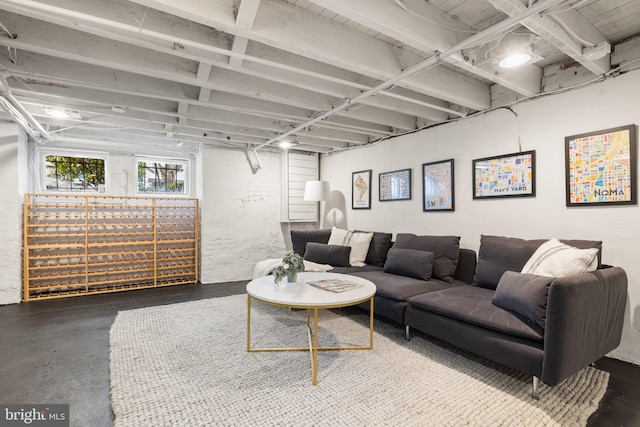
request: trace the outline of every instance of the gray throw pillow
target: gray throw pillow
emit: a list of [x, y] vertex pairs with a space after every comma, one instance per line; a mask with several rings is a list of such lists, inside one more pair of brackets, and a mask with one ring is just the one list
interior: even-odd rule
[[346, 267], [350, 266], [349, 258], [350, 258], [351, 247], [348, 246], [332, 245], [314, 242], [307, 242], [306, 249], [304, 255], [304, 259], [313, 262], [321, 264], [327, 264], [339, 267]]
[[525, 274], [511, 271], [507, 271], [503, 275], [499, 282], [493, 297], [492, 303], [497, 306], [517, 314], [523, 317], [533, 323], [543, 328], [545, 327], [547, 302], [549, 287], [556, 278], [529, 274]]
[[294, 252], [304, 257], [307, 242], [327, 243], [331, 234], [331, 229], [321, 229], [319, 230], [292, 230], [291, 232], [292, 248]]
[[[389, 250], [392, 244], [392, 233], [374, 232], [365, 261], [366, 265], [373, 265], [383, 267]], [[359, 233], [364, 231], [355, 231]]]
[[386, 261], [384, 265], [383, 271], [387, 273], [395, 274], [423, 280], [429, 280], [432, 275], [434, 256], [432, 252], [410, 249], [391, 248], [388, 252]]
[[434, 253], [433, 274], [434, 278], [449, 282], [453, 281], [459, 257], [459, 236], [420, 236], [409, 233], [398, 233], [394, 244], [392, 248], [411, 249], [432, 252]]

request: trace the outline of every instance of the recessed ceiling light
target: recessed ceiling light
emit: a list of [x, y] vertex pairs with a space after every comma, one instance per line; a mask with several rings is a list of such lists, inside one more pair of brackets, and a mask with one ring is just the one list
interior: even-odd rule
[[504, 58], [499, 62], [499, 66], [503, 68], [515, 68], [525, 64], [531, 60], [532, 56], [528, 53], [512, 53]]
[[294, 141], [286, 139], [281, 141], [278, 144], [279, 147], [283, 149], [287, 149], [295, 146], [299, 144], [298, 143]]
[[52, 117], [65, 119], [70, 117], [69, 113], [66, 110], [57, 108], [49, 108], [45, 107], [44, 110], [46, 114]]
[[46, 114], [51, 117], [62, 119], [66, 119], [70, 118], [73, 119], [82, 120], [82, 117], [78, 111], [70, 110], [62, 108], [56, 107], [43, 107]]

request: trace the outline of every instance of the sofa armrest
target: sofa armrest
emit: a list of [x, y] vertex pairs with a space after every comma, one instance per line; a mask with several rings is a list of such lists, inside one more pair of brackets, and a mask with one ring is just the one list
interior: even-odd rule
[[620, 344], [627, 296], [627, 275], [621, 267], [611, 267], [588, 273], [556, 279], [550, 286], [548, 299], [544, 340], [544, 354], [541, 380], [552, 387], [612, 351]]

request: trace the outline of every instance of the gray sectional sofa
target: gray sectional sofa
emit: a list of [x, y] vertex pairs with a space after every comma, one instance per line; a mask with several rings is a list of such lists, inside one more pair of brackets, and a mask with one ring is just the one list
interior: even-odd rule
[[[554, 386], [615, 349], [620, 343], [627, 293], [627, 276], [622, 268], [601, 265], [601, 241], [565, 240], [566, 244], [581, 249], [594, 248], [598, 250], [598, 269], [592, 272], [558, 278], [548, 278], [520, 273], [529, 259], [546, 240], [527, 240], [497, 236], [482, 236], [477, 261], [475, 251], [460, 248], [458, 236], [419, 236], [400, 232], [392, 244], [391, 234], [375, 232], [363, 267], [339, 266], [331, 271], [361, 276], [376, 284], [377, 290], [374, 302], [375, 313], [403, 326], [409, 340], [412, 328], [476, 354], [533, 376], [533, 394], [536, 398], [539, 382]], [[294, 251], [304, 256], [308, 241], [322, 245], [328, 242], [331, 230], [292, 231], [291, 235]], [[368, 309], [368, 303], [361, 308]]]

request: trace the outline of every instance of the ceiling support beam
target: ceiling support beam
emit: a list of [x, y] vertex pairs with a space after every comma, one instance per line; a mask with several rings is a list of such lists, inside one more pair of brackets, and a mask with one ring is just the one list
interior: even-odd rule
[[[0, 0], [0, 7], [15, 13], [133, 45], [223, 68], [273, 81], [281, 81], [282, 74], [287, 74], [287, 84], [341, 98], [349, 98], [376, 85], [379, 81], [335, 66], [305, 58], [263, 44], [253, 43], [248, 45], [245, 53], [234, 52], [234, 48], [228, 49], [228, 40], [209, 27], [201, 26], [174, 16], [169, 19], [160, 12], [142, 7], [129, 7], [121, 11], [112, 4], [106, 5], [103, 1], [88, 0], [78, 3], [71, 0], [61, 0], [54, 6], [31, 0]], [[448, 114], [461, 117], [460, 109], [452, 109], [446, 101], [416, 93], [410, 97], [403, 97], [393, 92], [383, 91], [378, 99], [369, 101], [371, 105], [397, 112], [415, 115], [430, 121], [446, 120]], [[130, 15], [144, 17], [144, 28], [132, 24]], [[229, 66], [229, 61], [242, 61], [243, 68]], [[244, 37], [236, 36], [233, 43], [241, 43]], [[388, 97], [402, 102], [389, 102]]]
[[[208, 81], [211, 73], [212, 65], [201, 62], [200, 61], [196, 75], [196, 79], [199, 81]], [[202, 87], [198, 96], [198, 100], [202, 102], [209, 102], [211, 92], [211, 88]]]
[[[409, 3], [406, 10], [392, 0], [351, 0], [347, 2], [340, 0], [310, 0], [315, 4], [328, 9], [355, 22], [382, 33], [405, 44], [430, 54], [436, 51], [445, 51], [475, 32], [474, 29], [454, 20], [447, 21], [439, 9], [424, 1]], [[539, 93], [541, 85], [541, 69], [533, 64], [525, 68], [530, 68], [523, 73], [497, 74], [492, 67], [476, 66], [467, 60], [458, 52], [445, 59], [445, 61], [463, 70], [499, 84], [518, 93], [528, 96]], [[429, 25], [425, 18], [437, 22], [441, 22], [448, 27], [457, 28], [458, 32], [435, 25]], [[398, 0], [404, 5], [404, 0]]]
[[[605, 36], [592, 25], [587, 22], [576, 10], [568, 10], [556, 15], [552, 12], [548, 14], [536, 14], [522, 21], [522, 24], [595, 74], [600, 75], [607, 73], [610, 69], [610, 53], [599, 59], [591, 60], [583, 55], [584, 44], [576, 39], [575, 35], [595, 45], [603, 41], [609, 43]], [[488, 0], [493, 6], [510, 16], [514, 16], [526, 10], [526, 6], [519, 0]]]
[[[239, 5], [236, 20], [236, 26], [243, 30], [250, 31], [253, 26], [258, 10], [260, 2], [260, 0], [242, 0]], [[249, 39], [241, 36], [235, 36], [233, 41], [232, 50], [234, 53], [241, 54], [245, 54], [248, 45]], [[241, 56], [237, 55], [229, 56], [229, 64], [234, 67], [238, 68], [242, 67], [243, 60]]]
[[487, 41], [497, 34], [517, 24], [524, 19], [536, 13], [539, 13], [567, 0], [543, 0], [528, 8], [527, 10], [513, 17], [508, 18], [466, 39], [446, 51], [436, 54], [405, 70], [401, 73], [355, 98], [346, 100], [341, 104], [328, 111], [323, 113], [287, 132], [279, 136], [268, 141], [257, 148], [260, 148], [282, 140], [282, 139], [294, 134], [298, 131], [304, 129], [356, 104], [360, 103], [362, 99], [367, 98], [376, 94], [380, 91], [390, 88], [400, 81], [432, 67], [438, 64], [448, 57], [455, 54], [460, 51], [477, 45]]
[[[355, 29], [337, 24], [332, 21], [289, 3], [271, 0], [262, 0], [259, 13], [251, 31], [245, 31], [236, 27], [233, 12], [234, 0], [218, 0], [214, 2], [193, 2], [176, 4], [174, 0], [131, 0], [134, 2], [212, 27], [233, 35], [240, 36], [312, 59], [384, 81], [420, 61], [422, 57], [396, 47], [386, 42], [368, 36]], [[489, 85], [459, 73], [435, 68], [404, 80], [400, 85], [416, 91], [474, 109], [484, 109], [490, 105]]]
[[[3, 24], [10, 22], [12, 26], [25, 29], [17, 39], [7, 39], [5, 44], [17, 48], [65, 59], [147, 76], [230, 93], [247, 97], [262, 99], [315, 111], [324, 111], [342, 99], [288, 86], [286, 83], [276, 83], [259, 79], [225, 70], [219, 70], [211, 75], [208, 81], [202, 82], [196, 78], [198, 64], [192, 61], [131, 46], [124, 52], [118, 44], [102, 38], [63, 28], [56, 27], [16, 15], [8, 15]], [[382, 123], [398, 129], [409, 130], [415, 129], [415, 118], [409, 115], [386, 110], [381, 110], [375, 123]], [[59, 34], [59, 38], [50, 38], [45, 35], [54, 29]], [[71, 45], [65, 41], [71, 39], [76, 41]], [[85, 53], [89, 50], [93, 53], [89, 58]]]

